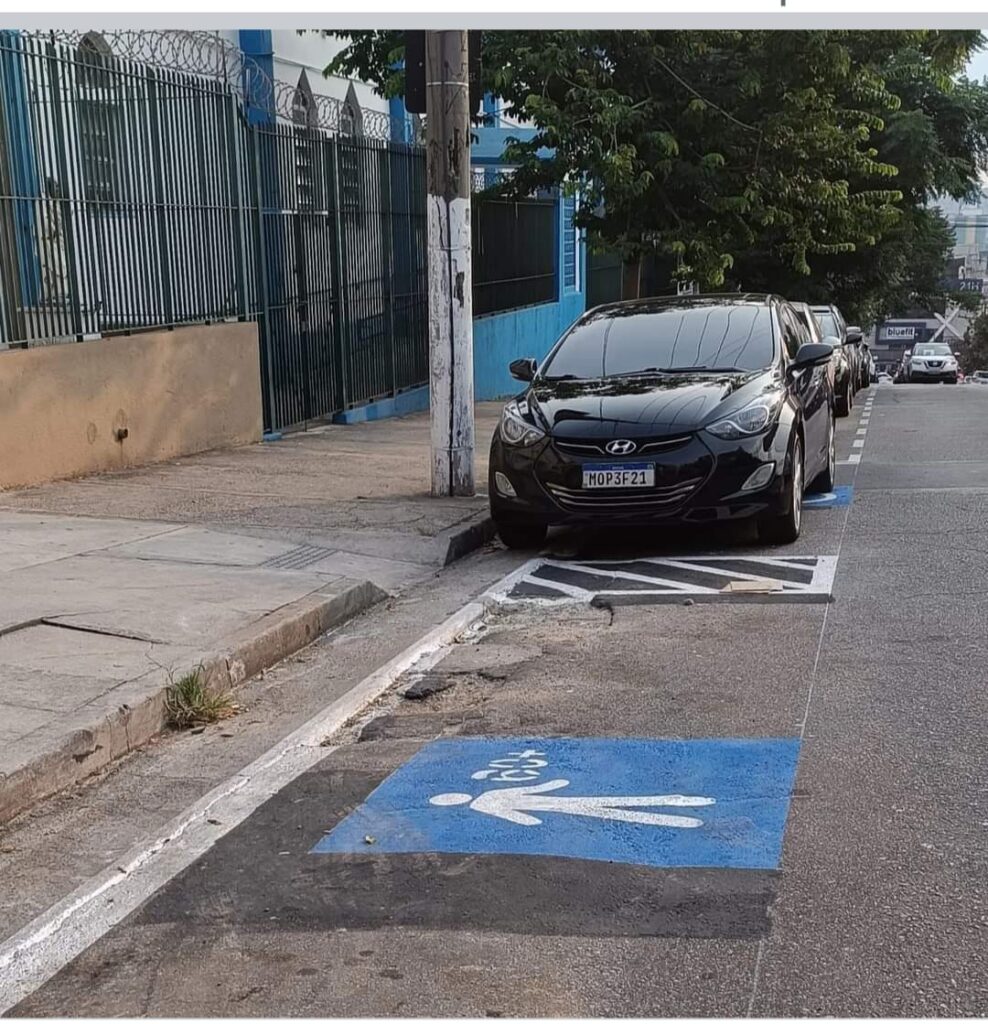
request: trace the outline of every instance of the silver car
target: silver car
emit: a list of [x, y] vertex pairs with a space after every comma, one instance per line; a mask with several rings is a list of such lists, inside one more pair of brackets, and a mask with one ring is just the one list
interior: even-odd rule
[[948, 344], [939, 342], [925, 342], [914, 346], [906, 368], [906, 378], [909, 383], [936, 382], [956, 384], [958, 379], [958, 365], [956, 357]]

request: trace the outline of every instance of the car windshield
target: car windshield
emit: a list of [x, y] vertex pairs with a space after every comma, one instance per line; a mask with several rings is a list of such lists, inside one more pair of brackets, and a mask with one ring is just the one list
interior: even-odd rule
[[948, 356], [953, 354], [948, 344], [925, 344], [916, 346], [913, 353], [914, 356]]
[[647, 304], [605, 308], [578, 324], [567, 334], [542, 374], [548, 379], [594, 379], [666, 372], [757, 370], [771, 365], [775, 350], [771, 313], [768, 305], [738, 304], [708, 305]]
[[832, 313], [818, 311], [814, 311], [814, 316], [821, 334], [823, 338], [832, 337], [840, 337], [840, 332], [835, 318]]
[[821, 343], [824, 339], [818, 323], [814, 316], [808, 309], [802, 308], [796, 308], [796, 312], [800, 319], [805, 324], [813, 343]]

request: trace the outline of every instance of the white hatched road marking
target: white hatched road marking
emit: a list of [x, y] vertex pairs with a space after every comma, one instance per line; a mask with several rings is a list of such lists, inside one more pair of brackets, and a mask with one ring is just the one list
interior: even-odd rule
[[[776, 557], [723, 555], [679, 558], [635, 557], [605, 561], [598, 559], [565, 561], [549, 558], [535, 559], [520, 570], [512, 582], [495, 593], [495, 599], [504, 604], [536, 604], [583, 603], [616, 599], [618, 603], [652, 603], [691, 596], [703, 599], [752, 599], [782, 601], [826, 601], [830, 599], [837, 561], [835, 556]], [[732, 583], [764, 583], [774, 589], [732, 592], [711, 584], [711, 577], [723, 579], [726, 587]], [[684, 573], [693, 573], [703, 581], [682, 579]], [[620, 587], [623, 581], [640, 584], [633, 589]], [[633, 566], [641, 566], [641, 572], [633, 572]], [[803, 579], [792, 579], [802, 573]]]

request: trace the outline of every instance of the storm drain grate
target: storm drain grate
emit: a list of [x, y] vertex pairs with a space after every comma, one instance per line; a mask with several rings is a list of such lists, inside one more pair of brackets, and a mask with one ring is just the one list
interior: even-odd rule
[[639, 558], [617, 561], [536, 559], [520, 572], [497, 597], [503, 603], [535, 601], [625, 604], [668, 602], [686, 598], [703, 601], [722, 600], [753, 600], [777, 602], [825, 602], [830, 600], [837, 560], [831, 556], [772, 557], [766, 556], [700, 556], [677, 558]]
[[314, 545], [300, 545], [280, 555], [273, 557], [262, 563], [262, 567], [269, 568], [296, 570], [304, 569], [320, 561], [334, 553], [333, 550]]

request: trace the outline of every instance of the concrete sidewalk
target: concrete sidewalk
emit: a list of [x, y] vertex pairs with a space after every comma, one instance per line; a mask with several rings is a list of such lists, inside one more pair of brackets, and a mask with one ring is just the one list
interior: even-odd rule
[[[156, 466], [0, 494], [0, 822], [145, 742], [164, 726], [163, 697], [168, 681], [202, 664], [211, 685], [227, 688], [287, 656], [330, 628], [392, 593], [427, 577], [491, 537], [485, 498], [438, 500], [429, 497], [428, 415], [417, 416], [349, 427], [328, 427], [245, 448], [207, 453]], [[499, 405], [478, 408], [478, 480], [486, 483], [486, 450]]]

